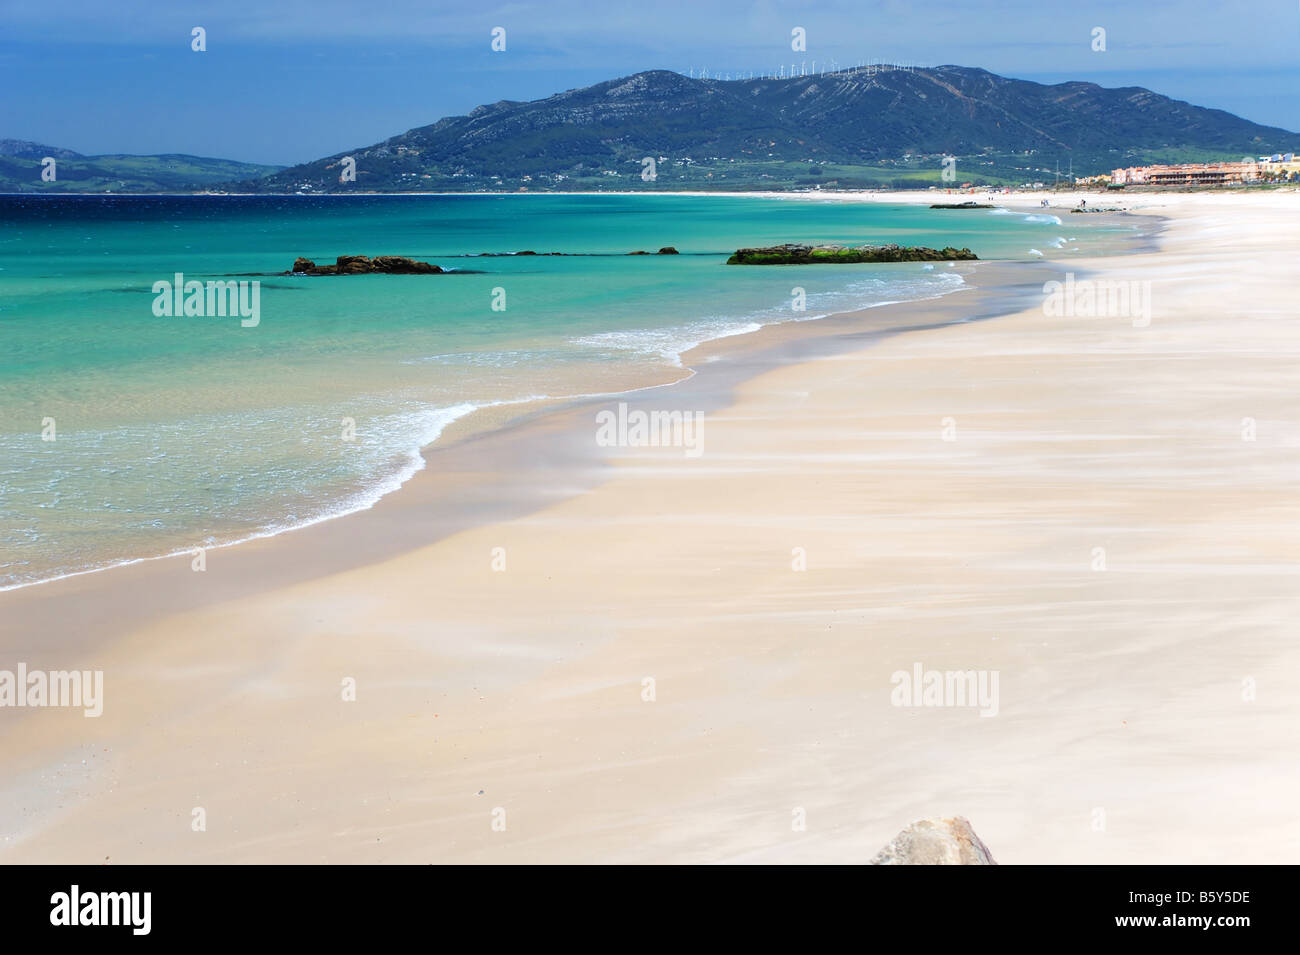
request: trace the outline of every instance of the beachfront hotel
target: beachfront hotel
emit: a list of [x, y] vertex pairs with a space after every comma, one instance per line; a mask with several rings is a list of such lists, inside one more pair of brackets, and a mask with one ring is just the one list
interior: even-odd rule
[[1280, 177], [1286, 178], [1300, 173], [1300, 164], [1292, 152], [1253, 160], [1207, 163], [1194, 163], [1171, 165], [1155, 165], [1114, 169], [1109, 181], [1115, 185], [1192, 186], [1217, 186], [1251, 182]]
[[1116, 185], [1154, 185], [1171, 186], [1222, 185], [1255, 181], [1262, 179], [1260, 162], [1254, 160], [1250, 161], [1156, 165], [1115, 169], [1112, 173], [1112, 183]]

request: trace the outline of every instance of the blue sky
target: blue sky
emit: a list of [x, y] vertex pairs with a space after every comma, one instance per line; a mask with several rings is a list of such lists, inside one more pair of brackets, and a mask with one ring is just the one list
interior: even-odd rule
[[[803, 60], [847, 64], [869, 57], [934, 64], [954, 63], [1041, 82], [1088, 80], [1106, 86], [1138, 85], [1200, 105], [1224, 109], [1257, 122], [1300, 131], [1300, 4], [1297, 0], [1134, 2], [827, 0], [808, 2], [553, 0], [547, 3], [515, 2], [228, 0], [219, 3], [65, 0], [52, 4], [0, 0], [0, 138], [29, 139], [86, 153], [183, 153], [287, 164], [351, 149], [501, 99], [527, 100], [650, 68], [758, 71]], [[807, 53], [790, 51], [792, 28], [806, 29]], [[207, 30], [207, 52], [191, 51], [191, 29]], [[506, 52], [491, 51], [491, 30], [506, 28]], [[1106, 29], [1106, 52], [1092, 50], [1093, 28]]]

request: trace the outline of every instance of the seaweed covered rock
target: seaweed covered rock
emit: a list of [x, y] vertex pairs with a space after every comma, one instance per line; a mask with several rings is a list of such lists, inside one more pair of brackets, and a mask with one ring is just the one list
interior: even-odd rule
[[291, 272], [296, 274], [317, 275], [390, 274], [439, 274], [444, 271], [441, 267], [402, 256], [384, 255], [372, 257], [361, 255], [345, 255], [337, 257], [335, 264], [318, 266], [311, 260], [304, 257], [295, 258]]
[[894, 244], [875, 246], [848, 247], [836, 245], [817, 245], [786, 244], [778, 246], [740, 249], [727, 260], [728, 265], [819, 264], [973, 260], [979, 258], [967, 248], [958, 249], [950, 247], [938, 249], [923, 247], [907, 247]]

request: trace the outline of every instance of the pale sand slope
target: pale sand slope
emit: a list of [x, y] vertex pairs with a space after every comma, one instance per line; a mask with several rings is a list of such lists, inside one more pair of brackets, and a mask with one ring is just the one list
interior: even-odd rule
[[[72, 789], [0, 854], [0, 861], [866, 861], [908, 823], [924, 816], [965, 815], [1000, 863], [1294, 862], [1300, 850], [1299, 694], [1300, 546], [1300, 401], [1295, 283], [1300, 195], [1150, 198], [1171, 221], [1164, 252], [1081, 263], [1119, 280], [1151, 280], [1155, 319], [1143, 329], [1123, 317], [1050, 319], [1040, 312], [904, 335], [855, 354], [778, 369], [745, 383], [730, 410], [708, 417], [701, 459], [662, 449], [631, 453], [610, 483], [529, 517], [475, 529], [387, 562], [162, 620], [98, 657], [113, 679], [113, 704], [98, 722], [59, 712], [62, 730], [97, 733], [102, 770], [77, 783], [70, 769], [94, 747], [66, 751]], [[919, 662], [930, 668], [1000, 670], [1000, 713], [892, 707], [890, 674]], [[342, 677], [358, 680], [358, 701], [339, 701]], [[194, 806], [207, 810], [207, 832], [189, 830]], [[491, 548], [506, 548], [507, 571], [490, 570]], [[794, 547], [807, 550], [807, 571], [790, 569]], [[791, 831], [794, 809], [806, 809], [807, 831]], [[505, 808], [506, 832], [492, 831], [493, 808]], [[656, 680], [656, 702], [641, 699], [645, 676]], [[1241, 439], [1246, 417], [1258, 423], [1254, 442]], [[1256, 680], [1257, 700], [1243, 701], [1244, 679]], [[1105, 548], [1106, 570], [1092, 570], [1095, 547]], [[940, 437], [950, 416], [957, 440]]]

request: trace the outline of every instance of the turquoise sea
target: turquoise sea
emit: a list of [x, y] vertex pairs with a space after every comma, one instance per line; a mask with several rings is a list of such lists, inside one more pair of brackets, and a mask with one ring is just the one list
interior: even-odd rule
[[[983, 259], [1025, 259], [1100, 250], [1121, 230], [1056, 217], [992, 211], [945, 213], [918, 207], [748, 197], [477, 195], [401, 197], [0, 197], [0, 588], [269, 533], [363, 508], [397, 487], [422, 465], [418, 449], [436, 440], [449, 423], [483, 406], [618, 391], [686, 374], [679, 357], [694, 344], [776, 322], [814, 319], [837, 311], [951, 293], [963, 281], [943, 263], [789, 268], [725, 267], [736, 247], [795, 241], [969, 246]], [[189, 280], [259, 281], [259, 322], [246, 328], [238, 317], [156, 316], [154, 285], [178, 274]], [[408, 255], [457, 271], [441, 276], [281, 276], [299, 255], [324, 263], [348, 253]], [[488, 255], [523, 251], [575, 253], [568, 257]], [[677, 256], [627, 256], [664, 246], [679, 249]], [[806, 289], [806, 311], [792, 309], [793, 287]]]

